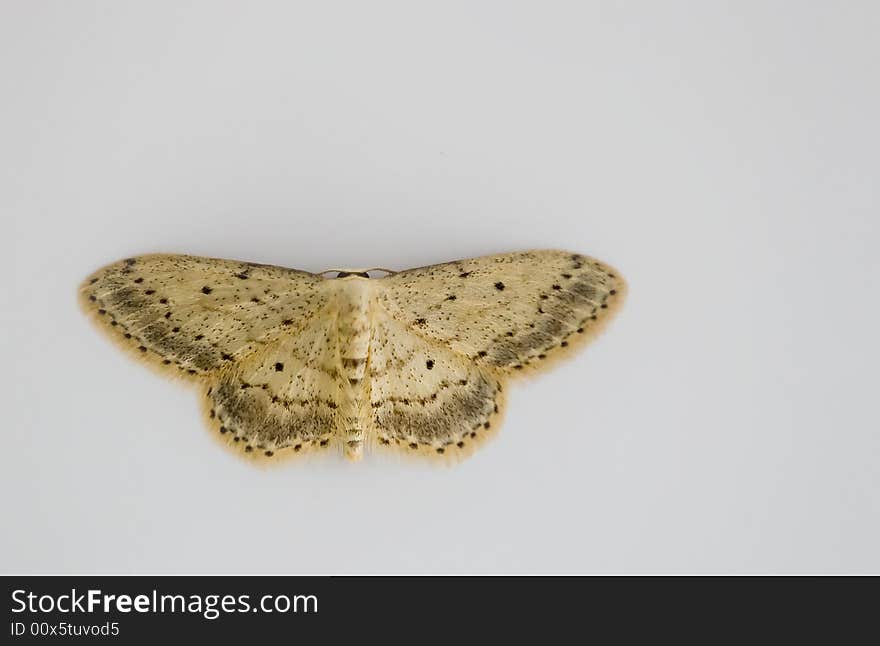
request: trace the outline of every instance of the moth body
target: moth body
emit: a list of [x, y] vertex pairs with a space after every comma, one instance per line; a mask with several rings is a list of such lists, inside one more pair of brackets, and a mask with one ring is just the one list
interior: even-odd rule
[[330, 292], [337, 315], [336, 333], [339, 339], [339, 359], [338, 368], [342, 376], [342, 398], [340, 414], [340, 431], [345, 457], [356, 462], [362, 457], [366, 434], [370, 425], [369, 404], [369, 380], [365, 379], [369, 364], [369, 355], [371, 336], [371, 310], [376, 306], [373, 286], [368, 279], [353, 271], [344, 277], [326, 281], [322, 287]]

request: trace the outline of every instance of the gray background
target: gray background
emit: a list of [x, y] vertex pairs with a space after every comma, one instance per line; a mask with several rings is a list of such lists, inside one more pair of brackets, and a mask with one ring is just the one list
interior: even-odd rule
[[[3, 332], [0, 572], [357, 572], [880, 572], [880, 436], [878, 432], [878, 145], [880, 12], [874, 2], [347, 2], [4, 2], [0, 6], [0, 215], [2, 219]], [[617, 266], [631, 283], [630, 299], [615, 323], [593, 346], [544, 375], [512, 387], [506, 424], [497, 439], [455, 469], [374, 456], [355, 466], [335, 456], [261, 471], [222, 448], [202, 426], [195, 393], [134, 363], [91, 327], [74, 302], [77, 284], [97, 266], [134, 254], [159, 251], [228, 257], [316, 270], [338, 265], [403, 267], [533, 247], [559, 247], [593, 255]]]

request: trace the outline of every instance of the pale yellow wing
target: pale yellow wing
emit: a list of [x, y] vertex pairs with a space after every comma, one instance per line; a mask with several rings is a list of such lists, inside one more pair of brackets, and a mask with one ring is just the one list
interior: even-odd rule
[[288, 328], [303, 326], [326, 306], [325, 297], [317, 287], [324, 281], [320, 277], [300, 271], [235, 261], [179, 255], [148, 255], [123, 260], [100, 269], [84, 282], [80, 289], [80, 301], [107, 333], [144, 359], [184, 375], [203, 375], [239, 360], [275, 339]]
[[448, 349], [480, 366], [506, 372], [539, 367], [548, 359], [566, 354], [577, 342], [592, 337], [615, 312], [622, 302], [626, 284], [616, 271], [593, 258], [562, 251], [543, 250], [501, 254], [403, 271], [381, 279], [380, 303], [391, 316], [407, 326], [412, 333], [425, 340]]
[[132, 258], [97, 270], [80, 288], [81, 303], [107, 333], [139, 358], [183, 376], [203, 382], [209, 423], [223, 438], [247, 453], [271, 456], [286, 449], [296, 453], [309, 448], [329, 446], [336, 424], [338, 390], [336, 321], [333, 304], [322, 286], [324, 279], [301, 271], [236, 261], [175, 255], [151, 255]]
[[211, 425], [225, 440], [249, 453], [270, 457], [286, 450], [291, 453], [300, 453], [310, 449], [336, 446], [345, 393], [338, 366], [341, 350], [338, 345], [337, 323], [332, 308], [315, 314], [306, 325], [294, 329], [242, 359], [222, 368], [208, 378], [206, 391], [208, 414]]
[[373, 323], [369, 363], [370, 402], [376, 441], [379, 445], [399, 448], [407, 452], [443, 455], [453, 455], [470, 450], [497, 428], [501, 407], [502, 385], [500, 380], [467, 358], [442, 345], [426, 340], [415, 334], [409, 327], [390, 317], [378, 315]]

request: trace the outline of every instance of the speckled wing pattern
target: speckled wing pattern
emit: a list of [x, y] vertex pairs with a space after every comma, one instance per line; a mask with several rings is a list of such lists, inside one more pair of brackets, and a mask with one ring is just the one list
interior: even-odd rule
[[238, 444], [247, 452], [262, 451], [266, 457], [288, 447], [295, 451], [328, 445], [334, 428], [337, 379], [333, 374], [335, 333], [330, 329], [335, 320], [324, 315], [332, 305], [320, 289], [323, 279], [310, 273], [250, 263], [176, 255], [151, 255], [132, 258], [107, 266], [88, 279], [81, 289], [81, 300], [111, 334], [137, 356], [169, 372], [202, 381], [210, 424], [233, 444]]
[[378, 337], [371, 364], [372, 400], [380, 444], [394, 444], [441, 453], [471, 448], [497, 428], [504, 382], [508, 375], [542, 367], [596, 334], [621, 303], [626, 284], [613, 269], [589, 257], [558, 251], [525, 251], [466, 260], [403, 271], [382, 279], [379, 312], [387, 312], [389, 321], [376, 326], [387, 331]]
[[235, 261], [175, 255], [153, 255], [131, 258], [102, 268], [83, 283], [79, 292], [83, 306], [124, 348], [161, 369], [201, 383], [206, 414], [217, 434], [248, 454], [268, 457], [326, 447], [341, 447], [349, 458], [359, 459], [365, 446], [393, 447], [409, 453], [452, 456], [464, 454], [496, 430], [503, 405], [504, 382], [509, 375], [542, 366], [596, 333], [621, 302], [625, 284], [615, 271], [589, 257], [557, 251], [532, 251], [497, 255], [409, 270], [375, 280], [349, 274], [334, 280], [292, 269]]

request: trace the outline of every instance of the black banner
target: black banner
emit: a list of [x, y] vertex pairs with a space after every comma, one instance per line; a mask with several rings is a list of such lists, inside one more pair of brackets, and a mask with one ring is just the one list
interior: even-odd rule
[[384, 640], [421, 642], [426, 635], [459, 641], [473, 634], [530, 636], [543, 639], [615, 637], [781, 638], [802, 634], [836, 640], [876, 631], [872, 621], [880, 604], [880, 584], [876, 578], [801, 577], [321, 577], [15, 576], [5, 577], [7, 620], [5, 643], [99, 640], [111, 643], [155, 643], [160, 640], [197, 639], [248, 640], [273, 637], [298, 641], [311, 638], [326, 641], [349, 635], [353, 637], [381, 636]]

